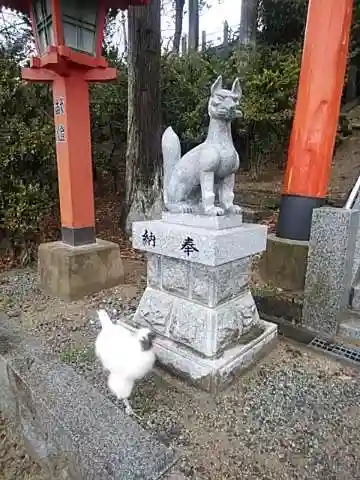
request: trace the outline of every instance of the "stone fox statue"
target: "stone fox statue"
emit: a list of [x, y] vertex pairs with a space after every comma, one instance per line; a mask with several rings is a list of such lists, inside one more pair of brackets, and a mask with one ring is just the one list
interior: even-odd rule
[[210, 216], [222, 215], [226, 213], [237, 214], [241, 213], [241, 208], [233, 204], [234, 194], [235, 173], [239, 167], [239, 157], [234, 147], [231, 132], [231, 121], [241, 114], [236, 108], [242, 94], [241, 87], [238, 78], [234, 82], [231, 90], [222, 89], [222, 79], [220, 75], [211, 88], [211, 94], [208, 105], [210, 120], [207, 137], [205, 141], [191, 150], [181, 157], [181, 150], [179, 138], [171, 127], [167, 128], [162, 137], [162, 149], [164, 164], [164, 200], [167, 210], [174, 213], [203, 213]]

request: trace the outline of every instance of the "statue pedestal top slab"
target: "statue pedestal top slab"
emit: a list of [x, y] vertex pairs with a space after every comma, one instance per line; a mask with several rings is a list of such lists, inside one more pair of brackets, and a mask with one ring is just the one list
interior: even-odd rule
[[242, 214], [237, 214], [221, 216], [210, 216], [198, 214], [181, 214], [177, 213], [163, 212], [162, 216], [162, 220], [168, 223], [171, 223], [181, 225], [198, 227], [213, 230], [220, 230], [229, 228], [240, 227], [242, 224]]
[[[178, 259], [210, 266], [216, 266], [260, 253], [266, 249], [267, 233], [267, 227], [263, 225], [244, 223], [240, 223], [240, 226], [233, 226], [232, 228], [210, 229], [211, 222], [217, 222], [220, 227], [222, 222], [235, 223], [239, 221], [238, 216], [210, 217], [202, 216], [204, 227], [189, 225], [200, 224], [201, 216], [186, 214], [173, 214], [172, 218], [178, 221], [179, 223], [159, 220], [134, 222], [132, 240], [134, 248], [151, 253], [163, 255]], [[179, 224], [182, 218], [184, 223]]]

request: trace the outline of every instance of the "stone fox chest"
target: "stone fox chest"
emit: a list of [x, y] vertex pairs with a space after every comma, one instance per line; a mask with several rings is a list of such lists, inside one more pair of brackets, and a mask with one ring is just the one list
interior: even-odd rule
[[217, 185], [223, 178], [235, 173], [239, 167], [239, 157], [234, 147], [230, 146], [221, 145], [222, 148], [217, 147], [216, 149], [219, 155], [218, 159], [218, 163], [214, 171], [214, 180]]

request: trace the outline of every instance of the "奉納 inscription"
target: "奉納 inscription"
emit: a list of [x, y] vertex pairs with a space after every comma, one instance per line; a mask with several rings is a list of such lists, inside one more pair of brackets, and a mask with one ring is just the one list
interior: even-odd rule
[[199, 252], [199, 251], [195, 244], [193, 239], [192, 238], [188, 236], [183, 242], [181, 248], [182, 252], [183, 250], [187, 256], [191, 256], [189, 255], [194, 252]]
[[150, 246], [155, 247], [156, 243], [156, 238], [154, 234], [150, 231], [147, 229], [146, 228], [142, 236], [142, 241], [144, 246]]

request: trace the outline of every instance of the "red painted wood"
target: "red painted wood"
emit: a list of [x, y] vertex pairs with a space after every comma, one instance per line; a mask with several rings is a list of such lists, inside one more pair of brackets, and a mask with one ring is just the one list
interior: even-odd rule
[[353, 0], [310, 0], [309, 4], [297, 100], [284, 181], [284, 193], [288, 195], [296, 195], [320, 198], [324, 198], [327, 192], [330, 178], [332, 159], [347, 60], [353, 4]]
[[[138, 6], [145, 5], [143, 6], [149, 5], [151, 0], [105, 0], [106, 8], [123, 9], [127, 9], [131, 5]], [[13, 9], [23, 13], [29, 13], [29, 4], [28, 0], [0, 0], [0, 7], [4, 7]]]
[[62, 14], [60, 4], [60, 0], [51, 0], [52, 10], [52, 19], [54, 35], [54, 40], [56, 45], [64, 45], [64, 38], [62, 18]]
[[106, 0], [99, 0], [99, 8], [97, 18], [97, 23], [96, 44], [96, 56], [98, 57], [102, 55], [102, 47], [104, 34], [105, 24], [107, 9], [106, 4]]

